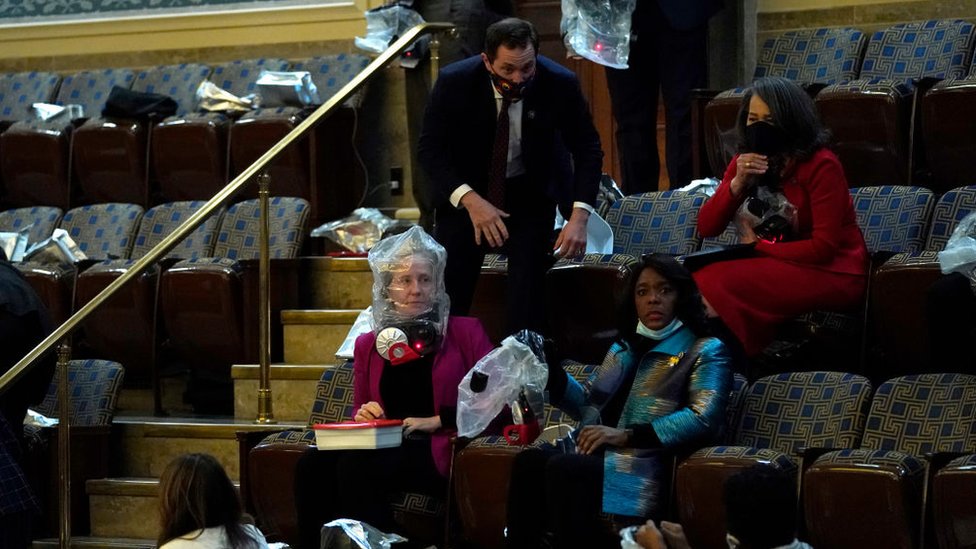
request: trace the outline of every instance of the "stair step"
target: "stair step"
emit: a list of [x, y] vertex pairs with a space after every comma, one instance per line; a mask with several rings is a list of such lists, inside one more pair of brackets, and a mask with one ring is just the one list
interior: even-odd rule
[[87, 481], [86, 488], [90, 503], [91, 529], [92, 536], [104, 538], [118, 538], [151, 539], [158, 535], [159, 521], [159, 504], [158, 500], [159, 478], [150, 478], [129, 477], [123, 478], [96, 479]]
[[[161, 378], [162, 408], [172, 414], [192, 414], [192, 406], [183, 402], [183, 394], [186, 389], [186, 381], [184, 376], [171, 376]], [[154, 408], [152, 389], [146, 388], [126, 388], [121, 391], [117, 407], [117, 413], [123, 413], [149, 415], [153, 414]]]
[[362, 309], [317, 309], [313, 310], [286, 310], [281, 312], [284, 337], [284, 362], [290, 364], [319, 364], [333, 361], [337, 352]]
[[302, 276], [303, 280], [302, 286], [306, 295], [304, 303], [308, 303], [310, 307], [320, 309], [340, 308], [361, 309], [368, 307], [372, 301], [372, 274], [366, 258], [348, 258], [316, 257], [303, 260]]
[[[71, 540], [70, 546], [73, 547], [89, 549], [154, 549], [156, 546], [156, 540], [151, 539], [116, 538], [81, 536], [73, 536]], [[60, 547], [58, 539], [54, 538], [47, 538], [32, 541], [32, 549], [55, 549]]]
[[[308, 417], [314, 401], [317, 383], [326, 369], [333, 366], [325, 365], [272, 364], [270, 370], [270, 386], [272, 393], [272, 410], [274, 418], [281, 422], [295, 422], [304, 424]], [[241, 420], [253, 420], [257, 415], [257, 397], [259, 385], [259, 365], [233, 365], [231, 374], [234, 380], [235, 404], [235, 417]]]
[[119, 538], [152, 539], [158, 535], [159, 522], [158, 497], [158, 479], [142, 478], [113, 478], [89, 480], [86, 484], [90, 505], [91, 531], [92, 536], [103, 538]]
[[165, 468], [175, 457], [190, 452], [211, 453], [224, 467], [231, 478], [239, 479], [239, 447], [236, 438], [237, 431], [254, 431], [279, 430], [304, 427], [311, 405], [309, 405], [302, 420], [298, 422], [281, 422], [273, 425], [255, 424], [249, 420], [202, 418], [146, 417], [136, 416], [116, 416], [113, 422], [112, 462], [118, 470], [115, 474], [128, 477], [159, 477]]

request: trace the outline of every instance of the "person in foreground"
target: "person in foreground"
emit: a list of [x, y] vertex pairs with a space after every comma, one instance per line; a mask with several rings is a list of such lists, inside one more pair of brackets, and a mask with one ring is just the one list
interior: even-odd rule
[[160, 549], [268, 549], [267, 544], [263, 535], [253, 524], [251, 517], [243, 513], [242, 506], [235, 487], [218, 461], [209, 454], [192, 453], [177, 457], [165, 469], [160, 480], [160, 532], [157, 542]]
[[[386, 532], [396, 531], [389, 499], [396, 493], [406, 491], [444, 496], [452, 451], [450, 438], [455, 428], [459, 384], [467, 372], [494, 347], [477, 318], [448, 316], [449, 300], [444, 289], [445, 250], [419, 227], [414, 227], [404, 233], [384, 239], [368, 253], [373, 276], [372, 331], [357, 338], [354, 354], [354, 398], [353, 419], [360, 422], [381, 419], [403, 419], [404, 439], [399, 447], [373, 450], [320, 451], [312, 446], [299, 461], [296, 470], [296, 503], [302, 548], [318, 548], [321, 525], [339, 517], [361, 520]], [[400, 357], [385, 335], [396, 329], [406, 336], [407, 353]]]
[[[797, 506], [795, 480], [784, 471], [766, 466], [757, 465], [746, 469], [730, 477], [724, 484], [723, 499], [726, 511], [727, 527], [726, 540], [730, 549], [811, 549], [810, 545], [797, 539], [795, 526]], [[649, 521], [635, 532], [634, 539], [644, 549], [692, 549], [680, 524], [662, 521], [659, 530], [653, 521]]]
[[[587, 220], [595, 204], [603, 160], [600, 141], [575, 74], [539, 54], [537, 33], [531, 22], [509, 17], [487, 28], [484, 53], [452, 64], [442, 70], [431, 93], [417, 153], [436, 193], [436, 237], [447, 249], [446, 285], [452, 302], [451, 314], [468, 315], [486, 252], [505, 253], [508, 259], [507, 312], [511, 333], [523, 328], [545, 332], [545, 275], [555, 256], [574, 257], [585, 252]], [[552, 242], [556, 205], [568, 222]]]
[[614, 535], [599, 519], [600, 511], [613, 514], [623, 523], [656, 516], [663, 511], [668, 473], [665, 455], [678, 449], [714, 443], [724, 424], [728, 396], [733, 382], [726, 348], [718, 339], [707, 336], [701, 300], [691, 275], [669, 255], [655, 254], [643, 257], [636, 266], [632, 291], [634, 308], [624, 318], [629, 318], [627, 336], [613, 345], [599, 368], [585, 384], [578, 384], [558, 366], [550, 365], [548, 388], [551, 402], [579, 420], [583, 426], [576, 435], [576, 453], [562, 453], [552, 448], [530, 449], [519, 453], [513, 465], [507, 513], [509, 547], [541, 547], [550, 529], [555, 547], [601, 547], [613, 545]]
[[737, 123], [740, 153], [734, 157], [714, 195], [701, 207], [698, 223], [699, 232], [705, 237], [718, 236], [734, 220], [741, 243], [754, 245], [753, 257], [712, 263], [693, 273], [710, 315], [719, 317], [750, 356], [758, 354], [774, 337], [778, 324], [813, 310], [854, 311], [863, 301], [867, 282], [868, 254], [855, 215], [847, 181], [838, 158], [826, 147], [829, 135], [822, 126], [813, 101], [797, 84], [784, 78], [770, 77], [757, 80], [743, 97]]

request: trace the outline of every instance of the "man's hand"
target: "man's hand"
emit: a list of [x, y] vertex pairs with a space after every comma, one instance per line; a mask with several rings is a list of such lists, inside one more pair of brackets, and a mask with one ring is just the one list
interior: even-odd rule
[[573, 212], [570, 219], [560, 232], [554, 246], [554, 253], [561, 258], [570, 258], [575, 257], [584, 253], [586, 248], [587, 236], [586, 230], [589, 212], [581, 208], [574, 208]]
[[648, 520], [645, 524], [639, 527], [634, 534], [634, 541], [638, 543], [643, 549], [669, 549], [668, 545], [665, 541], [663, 534], [657, 528], [653, 520]]
[[591, 454], [604, 445], [619, 447], [625, 446], [627, 442], [627, 433], [623, 430], [601, 425], [588, 425], [581, 430], [577, 438], [577, 448], [580, 454]]
[[492, 204], [473, 191], [465, 193], [460, 201], [468, 213], [474, 227], [474, 235], [476, 244], [480, 245], [483, 237], [492, 248], [499, 248], [509, 237], [503, 218], [508, 218], [509, 214], [497, 208]]
[[362, 422], [385, 418], [385, 414], [378, 402], [371, 401], [362, 405], [356, 413], [353, 420]]
[[684, 532], [681, 524], [665, 521], [661, 521], [660, 526], [660, 530], [664, 537], [670, 549], [691, 549], [687, 538]]

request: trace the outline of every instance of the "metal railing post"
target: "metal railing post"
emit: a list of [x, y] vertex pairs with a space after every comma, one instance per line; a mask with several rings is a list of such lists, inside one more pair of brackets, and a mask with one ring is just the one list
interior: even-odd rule
[[60, 549], [69, 549], [71, 538], [70, 455], [70, 401], [69, 372], [71, 348], [66, 338], [59, 346], [57, 363], [59, 412], [58, 433], [59, 506], [60, 512], [59, 545]]
[[259, 347], [259, 370], [258, 413], [254, 423], [265, 424], [276, 423], [273, 416], [272, 393], [270, 386], [270, 284], [269, 201], [270, 176], [266, 170], [258, 176], [260, 212], [259, 243], [260, 254], [259, 263]]

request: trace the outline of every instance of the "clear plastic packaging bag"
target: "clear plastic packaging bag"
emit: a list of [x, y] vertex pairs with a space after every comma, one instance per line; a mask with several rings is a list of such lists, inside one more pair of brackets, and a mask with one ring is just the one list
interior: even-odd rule
[[49, 238], [37, 243], [29, 248], [23, 257], [25, 261], [33, 261], [41, 263], [53, 263], [70, 264], [86, 260], [87, 257], [70, 237], [65, 230], [59, 228], [54, 230], [53, 235]]
[[562, 0], [562, 17], [560, 27], [564, 37], [564, 42], [568, 51], [605, 66], [621, 69], [628, 68], [632, 14], [636, 5], [636, 0]]
[[0, 232], [0, 245], [7, 259], [11, 262], [21, 262], [26, 252], [29, 238], [29, 233], [34, 224], [21, 228], [18, 232]]
[[58, 105], [46, 103], [33, 103], [31, 107], [35, 118], [44, 121], [55, 119], [69, 121], [84, 118], [85, 115], [83, 106], [78, 104]]
[[198, 101], [200, 109], [208, 111], [225, 112], [247, 112], [260, 106], [260, 97], [255, 94], [239, 97], [219, 87], [209, 80], [204, 80], [199, 86], [196, 91], [196, 97]]
[[354, 356], [355, 341], [360, 335], [372, 331], [372, 309], [371, 306], [360, 312], [346, 336], [346, 337], [336, 353], [336, 358], [343, 360], [352, 360]]
[[323, 525], [321, 533], [320, 549], [389, 549], [393, 544], [407, 541], [407, 539], [394, 533], [385, 533], [367, 523], [350, 519], [337, 519]]
[[266, 107], [292, 106], [301, 107], [322, 104], [317, 89], [308, 71], [262, 71], [256, 83], [260, 91], [261, 103]]
[[[491, 351], [476, 364], [465, 376], [459, 385], [457, 418], [458, 434], [463, 437], [473, 437], [482, 432], [505, 406], [517, 402], [524, 386], [529, 393], [541, 394], [548, 380], [548, 368], [528, 345], [517, 340], [513, 335], [502, 341], [501, 346]], [[536, 417], [541, 417], [542, 409], [538, 398], [528, 398]], [[472, 378], [480, 378], [483, 385], [479, 386], [478, 382], [472, 387]]]
[[366, 253], [383, 237], [384, 231], [394, 226], [397, 222], [381, 213], [377, 208], [357, 208], [348, 217], [328, 222], [311, 231], [311, 237], [325, 237], [349, 251], [360, 253]]
[[798, 225], [797, 211], [795, 206], [790, 202], [782, 192], [772, 190], [766, 186], [756, 186], [754, 195], [744, 201], [737, 212], [735, 219], [737, 229], [740, 236], [748, 229], [752, 231], [758, 239], [775, 242], [789, 240], [796, 232]]
[[954, 272], [959, 272], [973, 279], [976, 266], [976, 213], [971, 213], [962, 220], [953, 232], [944, 249], [938, 255], [941, 270], [945, 275]]

